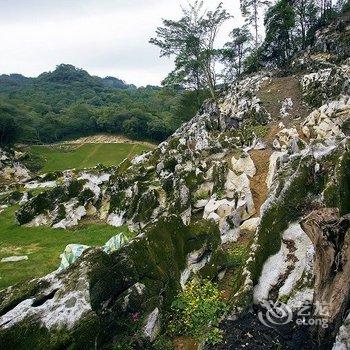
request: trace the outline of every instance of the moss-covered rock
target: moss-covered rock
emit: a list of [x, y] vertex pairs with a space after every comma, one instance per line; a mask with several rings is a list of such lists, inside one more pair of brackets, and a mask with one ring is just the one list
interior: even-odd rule
[[[157, 308], [162, 312], [169, 308], [173, 299], [180, 289], [180, 274], [186, 268], [188, 254], [205, 246], [209, 253], [216, 251], [220, 243], [220, 235], [218, 229], [214, 223], [203, 221], [185, 227], [180, 218], [172, 216], [160, 220], [145, 231], [143, 235], [136, 238], [118, 251], [108, 255], [99, 249], [89, 249], [74, 263], [66, 270], [55, 276], [33, 281], [26, 288], [17, 285], [10, 291], [0, 293], [0, 322], [11, 314], [16, 306], [23, 309], [23, 316], [8, 327], [0, 329], [0, 344], [7, 349], [19, 349], [38, 348], [55, 349], [59, 348], [80, 349], [109, 348], [121, 342], [132, 344], [132, 348], [147, 348], [151, 341], [143, 331], [143, 327], [150, 313]], [[74, 315], [75, 319], [73, 324], [67, 313], [72, 303], [77, 306], [80, 301], [86, 310], [78, 316]], [[46, 319], [47, 315], [54, 313], [56, 308], [61, 308], [59, 319]], [[208, 270], [206, 273], [211, 279], [216, 272]], [[71, 300], [72, 292], [78, 300]], [[27, 334], [23, 339], [15, 335]]]

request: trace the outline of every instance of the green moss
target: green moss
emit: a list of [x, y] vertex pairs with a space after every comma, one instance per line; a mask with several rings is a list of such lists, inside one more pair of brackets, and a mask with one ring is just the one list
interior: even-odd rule
[[78, 196], [78, 200], [81, 205], [85, 205], [91, 201], [95, 196], [94, 192], [90, 189], [88, 188], [86, 188], [80, 192]]
[[195, 170], [193, 170], [185, 175], [184, 178], [185, 182], [187, 187], [192, 191], [199, 187], [199, 185], [203, 183], [204, 182], [204, 178], [203, 173], [199, 173], [197, 176]]
[[241, 145], [245, 145], [250, 144], [253, 142], [255, 135], [259, 138], [264, 138], [267, 134], [269, 129], [266, 125], [262, 125], [258, 123], [253, 120], [249, 120], [249, 122], [244, 123], [240, 128], [235, 131], [235, 136], [240, 138], [241, 142]]
[[42, 177], [42, 181], [54, 181], [61, 177], [62, 175], [63, 177], [63, 173], [60, 171], [56, 171], [58, 172], [51, 172], [47, 173]]
[[126, 202], [125, 195], [125, 191], [119, 191], [119, 192], [112, 194], [111, 195], [110, 204], [109, 213], [115, 212], [116, 209], [122, 209], [125, 205], [125, 200]]
[[321, 193], [324, 180], [322, 180], [324, 176], [320, 174], [318, 179], [315, 173], [315, 160], [311, 157], [307, 157], [303, 159], [296, 159], [292, 164], [289, 171], [285, 171], [284, 176], [290, 180], [290, 184], [284, 188], [276, 199], [264, 213], [262, 217], [259, 230], [258, 247], [255, 260], [251, 267], [253, 282], [257, 283], [264, 263], [268, 257], [278, 252], [281, 245], [281, 235], [288, 227], [289, 223], [295, 221], [305, 213], [309, 208], [313, 197]]
[[68, 186], [67, 191], [68, 189], [68, 195], [70, 198], [77, 197], [80, 192], [82, 191], [84, 183], [87, 181], [83, 180], [79, 180], [73, 179]]
[[168, 176], [167, 178], [162, 178], [162, 184], [161, 182], [162, 187], [168, 196], [169, 196], [173, 193], [174, 187], [174, 180], [172, 176]]
[[137, 204], [137, 209], [135, 217], [135, 220], [140, 221], [144, 221], [149, 220], [155, 208], [159, 205], [158, 196], [158, 192], [155, 190], [151, 190], [141, 196]]
[[116, 174], [120, 175], [127, 171], [127, 170], [132, 164], [129, 158], [125, 158], [120, 164], [117, 168], [116, 173]]
[[24, 193], [19, 190], [15, 190], [1, 196], [0, 197], [0, 204], [14, 204], [18, 202], [22, 198], [23, 194]]
[[58, 208], [58, 211], [55, 219], [54, 220], [53, 224], [55, 224], [66, 218], [66, 213], [67, 215], [65, 208], [63, 204], [60, 204]]
[[152, 153], [149, 159], [149, 164], [155, 166], [158, 164], [160, 155], [161, 155], [161, 152], [159, 148], [156, 148]]
[[178, 146], [180, 142], [179, 143], [180, 138], [178, 137], [174, 137], [176, 138], [172, 138], [169, 142], [169, 144], [168, 144], [170, 149], [177, 149]]
[[228, 165], [225, 161], [221, 163], [217, 164], [214, 166], [213, 173], [213, 177], [214, 183], [213, 192], [217, 192], [225, 190], [224, 189], [227, 177], [228, 169]]
[[339, 153], [339, 152], [332, 156], [333, 159], [329, 159], [329, 165], [327, 169], [328, 180], [325, 189], [323, 193], [325, 204], [330, 207], [335, 207], [339, 208], [340, 214], [343, 215], [350, 213], [350, 200], [349, 202], [350, 194], [350, 151], [344, 151], [343, 153]]
[[34, 172], [38, 172], [43, 168], [45, 161], [43, 157], [41, 155], [33, 153], [25, 153], [25, 155], [21, 157], [20, 161], [31, 171]]
[[177, 165], [177, 161], [175, 157], [171, 156], [168, 156], [164, 161], [164, 170], [171, 172], [174, 172], [175, 170], [175, 166]]

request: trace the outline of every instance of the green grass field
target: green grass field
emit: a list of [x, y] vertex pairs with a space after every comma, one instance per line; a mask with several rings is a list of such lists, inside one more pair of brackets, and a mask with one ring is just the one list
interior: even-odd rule
[[48, 227], [44, 227], [30, 228], [17, 225], [14, 221], [14, 214], [17, 207], [13, 206], [0, 213], [0, 260], [5, 257], [16, 255], [28, 255], [29, 260], [16, 262], [0, 262], [0, 290], [13, 284], [37, 277], [43, 276], [57, 269], [60, 263], [59, 255], [63, 252], [67, 244], [74, 243], [78, 243], [93, 246], [99, 246], [103, 245], [113, 236], [121, 232], [130, 234], [126, 227], [117, 228], [104, 224], [87, 224], [72, 230], [55, 229]]
[[123, 143], [88, 143], [84, 144], [64, 144], [48, 146], [31, 146], [31, 152], [40, 156], [44, 159], [44, 166], [41, 172], [44, 173], [55, 171], [59, 171], [74, 168], [79, 169], [92, 167], [100, 163], [106, 166], [118, 165], [123, 160], [128, 157], [132, 157], [136, 155], [150, 150], [149, 146], [141, 144]]
[[[49, 227], [43, 227], [31, 228], [19, 226], [15, 222], [14, 216], [17, 206], [13, 206], [0, 213], [0, 260], [5, 257], [17, 255], [28, 255], [29, 260], [16, 262], [0, 263], [0, 290], [13, 284], [37, 277], [41, 277], [57, 269], [60, 263], [60, 255], [69, 243], [78, 243], [93, 246], [100, 246], [106, 243], [108, 239], [120, 232], [129, 232], [125, 227], [117, 228], [104, 224], [93, 223], [85, 224], [71, 230], [54, 229]], [[117, 165], [126, 158], [149, 151], [151, 147], [141, 144], [123, 143], [114, 143], [104, 144], [100, 143], [88, 144], [78, 144], [46, 146], [31, 146], [31, 152], [38, 154], [45, 160], [44, 164], [43, 173], [74, 168], [79, 169], [92, 167], [100, 163], [106, 166]]]

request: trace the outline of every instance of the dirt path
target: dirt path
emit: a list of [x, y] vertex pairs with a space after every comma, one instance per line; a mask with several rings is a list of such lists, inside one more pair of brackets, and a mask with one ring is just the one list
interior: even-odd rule
[[175, 339], [174, 340], [173, 344], [174, 346], [174, 350], [197, 350], [199, 345], [199, 344], [195, 339], [188, 337], [179, 337]]
[[157, 145], [150, 142], [142, 141], [138, 141], [129, 139], [121, 135], [120, 135], [98, 134], [97, 135], [87, 136], [88, 137], [83, 137], [73, 140], [68, 140], [61, 143], [68, 144], [77, 144], [94, 143], [98, 144], [99, 143], [126, 143], [139, 144], [144, 145], [151, 148], [155, 148]]
[[268, 148], [264, 150], [251, 150], [250, 155], [255, 165], [257, 170], [256, 174], [250, 181], [251, 190], [256, 211], [255, 217], [260, 216], [260, 208], [267, 198], [268, 190], [266, 181], [268, 173], [269, 167], [269, 159], [272, 153], [272, 149]]
[[[285, 77], [275, 77], [270, 79], [263, 83], [259, 92], [258, 95], [267, 111], [271, 114], [272, 120], [282, 122], [288, 127], [295, 123], [295, 120], [299, 118], [303, 119], [303, 118], [307, 117], [311, 110], [303, 100], [303, 96], [300, 87], [298, 76], [289, 76]], [[293, 102], [293, 106], [291, 110], [288, 111], [289, 115], [281, 119], [280, 114], [282, 103], [286, 98], [291, 98]]]

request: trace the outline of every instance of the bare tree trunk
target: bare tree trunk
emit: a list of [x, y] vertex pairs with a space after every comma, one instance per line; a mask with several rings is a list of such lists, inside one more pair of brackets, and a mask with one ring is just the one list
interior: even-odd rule
[[210, 66], [210, 63], [206, 63], [203, 68], [206, 78], [207, 81], [207, 85], [209, 89], [209, 91], [213, 99], [216, 101], [215, 84], [215, 82], [213, 78]]
[[259, 44], [258, 35], [258, 8], [257, 1], [255, 1], [254, 6], [254, 20], [255, 36], [255, 49], [257, 49]]

